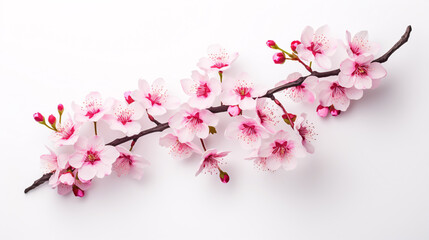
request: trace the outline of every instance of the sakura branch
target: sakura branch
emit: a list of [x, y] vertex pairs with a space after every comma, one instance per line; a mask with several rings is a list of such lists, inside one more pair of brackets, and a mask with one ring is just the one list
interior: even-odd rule
[[[213, 146], [207, 146], [204, 140], [221, 131], [229, 141], [237, 141], [242, 148], [248, 150], [249, 154], [245, 159], [253, 160], [256, 167], [262, 170], [275, 171], [279, 169], [292, 170], [298, 165], [299, 159], [315, 152], [312, 143], [316, 135], [314, 125], [306, 119], [307, 113], [288, 113], [287, 108], [274, 94], [283, 93], [295, 103], [313, 104], [319, 117], [336, 116], [347, 110], [352, 100], [359, 100], [365, 91], [378, 87], [380, 80], [388, 74], [381, 64], [387, 61], [392, 54], [408, 41], [411, 31], [409, 25], [399, 41], [381, 57], [374, 59], [379, 49], [378, 45], [369, 41], [367, 31], [358, 32], [352, 39], [350, 32], [346, 31], [345, 47], [330, 35], [328, 26], [324, 26], [315, 30], [310, 27], [305, 27], [300, 40], [291, 41], [290, 51], [286, 51], [270, 39], [267, 43], [268, 47], [277, 51], [273, 57], [274, 64], [283, 64], [287, 62], [298, 62], [309, 74], [304, 76], [299, 73], [293, 73], [269, 90], [255, 84], [245, 72], [234, 76], [227, 72], [239, 54], [229, 52], [217, 44], [209, 47], [207, 56], [200, 59], [197, 65], [200, 70], [194, 70], [189, 78], [180, 80], [184, 93], [190, 97], [184, 104], [169, 92], [163, 79], [157, 79], [150, 84], [144, 79], [139, 80], [137, 90], [125, 92], [123, 101], [110, 98], [104, 99], [100, 93], [91, 91], [81, 103], [72, 102], [73, 118], [70, 113], [63, 121], [64, 105], [58, 105], [59, 121], [52, 113], [46, 122], [44, 116], [39, 113], [34, 114], [34, 120], [52, 131], [51, 140], [53, 149], [48, 148], [49, 154], [40, 156], [43, 175], [24, 191], [26, 193], [46, 182], [60, 194], [64, 195], [73, 192], [76, 197], [83, 197], [95, 179], [104, 177], [114, 172], [119, 176], [129, 175], [139, 180], [150, 163], [133, 149], [137, 140], [146, 135], [157, 132], [165, 132], [159, 139], [159, 144], [167, 149], [174, 159], [185, 159], [194, 155], [201, 159], [195, 175], [203, 173], [218, 174], [221, 182], [226, 183], [230, 180], [230, 175], [223, 169], [230, 151], [219, 151]], [[122, 132], [125, 136], [107, 143], [97, 128], [98, 121], [106, 122], [111, 130]], [[345, 51], [349, 57], [342, 61], [338, 69], [329, 70], [332, 66], [331, 58], [336, 51]], [[228, 112], [231, 120], [226, 129], [216, 129], [220, 120], [217, 113]], [[168, 122], [160, 123], [155, 117], [171, 113]], [[94, 132], [89, 133], [82, 131], [82, 125], [92, 125]], [[143, 130], [145, 115], [153, 126]], [[313, 69], [315, 66], [329, 71], [320, 72]], [[122, 145], [131, 141], [129, 146]]]

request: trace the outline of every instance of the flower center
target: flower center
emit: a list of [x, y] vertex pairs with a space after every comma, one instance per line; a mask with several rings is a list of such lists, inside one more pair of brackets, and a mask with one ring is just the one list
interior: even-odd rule
[[257, 135], [257, 133], [256, 126], [252, 124], [247, 124], [245, 123], [241, 125], [241, 129], [243, 134], [248, 135]]
[[200, 84], [197, 89], [196, 93], [197, 97], [202, 97], [207, 98], [208, 95], [211, 91], [207, 84], [208, 83], [203, 83], [205, 84]]
[[134, 110], [129, 108], [119, 108], [115, 113], [117, 120], [118, 121], [125, 125], [129, 122], [132, 122], [131, 117], [133, 116], [134, 112]]
[[87, 155], [85, 161], [86, 162], [87, 162], [93, 165], [97, 162], [101, 160], [100, 159], [98, 155], [98, 152], [93, 152], [92, 150], [88, 150], [90, 151], [87, 151]]
[[185, 117], [187, 122], [188, 123], [194, 126], [203, 123], [203, 120], [200, 118], [199, 113], [200, 112], [198, 112], [193, 115], [191, 114]]
[[86, 116], [90, 119], [94, 117], [94, 115], [100, 112], [101, 110], [102, 105], [100, 99], [94, 99], [96, 98], [92, 99], [91, 99], [85, 102], [84, 103], [84, 109], [86, 112], [85, 116]]
[[310, 51], [311, 51], [314, 56], [316, 56], [316, 54], [322, 54], [321, 47], [322, 47], [320, 43], [318, 43], [312, 42], [310, 46], [306, 48]]
[[274, 148], [273, 146], [273, 150], [272, 154], [277, 154], [281, 157], [284, 157], [290, 149], [287, 141], [285, 141], [282, 143], [276, 141], [275, 144]]
[[239, 95], [240, 95], [242, 101], [245, 97], [251, 97], [250, 92], [250, 88], [246, 87], [237, 87], [235, 90], [235, 92]]
[[336, 83], [333, 83], [330, 88], [332, 91], [331, 96], [334, 97], [337, 95], [343, 95], [345, 94], [345, 90], [344, 87], [343, 87]]
[[162, 105], [161, 101], [162, 99], [162, 97], [156, 94], [153, 94], [153, 95], [149, 93], [146, 97], [151, 103], [152, 106], [157, 105]]
[[365, 76], [367, 75], [368, 67], [367, 65], [360, 65], [357, 63], [355, 63], [355, 69], [353, 73], [352, 72], [352, 76], [356, 75], [361, 76]]

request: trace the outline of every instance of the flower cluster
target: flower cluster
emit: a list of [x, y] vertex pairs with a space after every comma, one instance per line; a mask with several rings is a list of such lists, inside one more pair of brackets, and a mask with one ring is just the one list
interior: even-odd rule
[[[368, 32], [362, 30], [352, 38], [347, 30], [345, 44], [341, 44], [329, 34], [329, 27], [323, 26], [314, 31], [311, 27], [305, 27], [300, 40], [291, 41], [289, 52], [281, 48], [272, 40], [267, 41], [267, 46], [278, 51], [273, 56], [274, 64], [283, 64], [289, 61], [295, 61], [302, 65], [309, 73], [306, 77], [297, 72], [291, 74], [270, 89], [260, 86], [246, 73], [233, 74], [227, 71], [238, 57], [238, 53], [228, 51], [219, 45], [209, 46], [207, 56], [200, 59], [190, 77], [180, 80], [181, 86], [188, 99], [183, 102], [169, 92], [163, 79], [159, 78], [150, 83], [140, 78], [137, 90], [125, 92], [122, 101], [110, 98], [104, 99], [99, 92], [90, 92], [81, 103], [72, 103], [73, 113], [63, 120], [64, 105], [58, 105], [59, 120], [51, 114], [46, 122], [43, 114], [37, 113], [33, 116], [36, 121], [53, 131], [51, 139], [54, 150], [48, 148], [49, 154], [41, 155], [42, 171], [49, 176], [49, 185], [63, 195], [73, 191], [75, 196], [82, 197], [96, 178], [103, 178], [113, 172], [118, 176], [128, 175], [139, 180], [149, 162], [133, 149], [136, 142], [140, 137], [153, 132], [166, 131], [159, 137], [159, 144], [168, 149], [172, 157], [177, 159], [200, 158], [199, 167], [195, 167], [197, 176], [201, 173], [218, 174], [222, 183], [227, 183], [231, 178], [223, 168], [230, 151], [219, 150], [214, 146], [206, 147], [205, 139], [214, 134], [223, 134], [228, 141], [236, 142], [249, 153], [243, 159], [252, 160], [257, 168], [270, 171], [294, 169], [302, 158], [315, 152], [313, 142], [316, 136], [314, 125], [308, 121], [306, 113], [292, 113], [287, 111], [285, 105], [273, 94], [282, 93], [296, 103], [315, 104], [317, 115], [324, 118], [329, 114], [336, 116], [348, 108], [351, 100], [359, 100], [363, 95], [363, 90], [375, 88], [386, 75], [386, 71], [379, 62], [373, 60], [379, 48], [368, 40]], [[114, 131], [118, 131], [126, 136], [108, 143], [97, 130], [97, 124], [100, 120], [104, 122]], [[314, 66], [328, 70], [332, 68], [332, 59], [336, 51], [344, 51], [348, 57], [340, 62], [338, 70], [324, 73], [313, 71]], [[220, 112], [229, 112], [226, 116], [229, 123], [222, 129], [218, 125]], [[160, 123], [156, 118], [165, 115], [169, 116], [167, 123]], [[94, 132], [88, 133], [83, 130], [85, 125], [94, 128]], [[155, 126], [147, 126], [146, 116]], [[123, 145], [130, 140], [132, 145]]]

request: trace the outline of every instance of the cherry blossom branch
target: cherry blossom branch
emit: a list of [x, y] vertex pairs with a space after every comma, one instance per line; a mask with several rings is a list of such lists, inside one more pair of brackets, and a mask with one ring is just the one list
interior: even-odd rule
[[[294, 81], [268, 90], [266, 94], [259, 97], [261, 98], [269, 98], [275, 100], [274, 94], [283, 90], [301, 85], [307, 77], [314, 76], [320, 78], [339, 75], [341, 69], [336, 69], [329, 71], [323, 72], [311, 71], [311, 75], [303, 76], [298, 79]], [[156, 124], [156, 126], [142, 131], [138, 134], [129, 137], [125, 137], [119, 138], [107, 144], [107, 145], [116, 146], [129, 141], [133, 140], [134, 144], [140, 137], [157, 132], [161, 132], [169, 128], [168, 122], [164, 123], [161, 123], [154, 119], [149, 119]], [[401, 37], [399, 41], [389, 50], [385, 54], [378, 58], [372, 62], [377, 62], [382, 63], [386, 62], [392, 54], [408, 41], [412, 28], [411, 26], [408, 26], [405, 32]], [[45, 182], [49, 180], [49, 179], [53, 173], [47, 173], [33, 183], [30, 187], [26, 188], [24, 192], [26, 193], [39, 186]], [[227, 104], [214, 107], [211, 107], [207, 109], [213, 113], [217, 113], [226, 112], [228, 108]]]

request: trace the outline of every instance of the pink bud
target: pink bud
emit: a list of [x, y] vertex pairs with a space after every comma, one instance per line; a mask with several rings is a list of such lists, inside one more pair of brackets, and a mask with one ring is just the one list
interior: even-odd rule
[[33, 117], [36, 122], [43, 123], [45, 121], [44, 116], [40, 113], [38, 112], [34, 114]]
[[54, 117], [52, 114], [48, 117], [48, 121], [51, 125], [55, 125], [56, 121], [55, 115]]
[[125, 100], [126, 100], [128, 104], [130, 104], [134, 102], [134, 100], [131, 96], [131, 91], [128, 91], [124, 93]]
[[273, 55], [273, 60], [275, 64], [282, 64], [284, 63], [286, 59], [284, 54], [281, 52], [277, 53]]
[[320, 104], [317, 108], [317, 113], [319, 116], [324, 118], [325, 117], [328, 115], [329, 109], [328, 107], [325, 107], [321, 105]]
[[230, 116], [233, 117], [238, 116], [242, 111], [239, 107], [238, 105], [231, 105], [227, 108], [229, 109], [227, 110]]
[[332, 105], [330, 108], [330, 112], [332, 116], [338, 116], [341, 112], [342, 111], [335, 109]]
[[64, 106], [61, 104], [59, 104], [57, 108], [60, 115], [61, 114], [64, 112]]
[[296, 52], [296, 49], [299, 44], [301, 44], [301, 42], [297, 40], [293, 41], [291, 43], [291, 50], [295, 52]]
[[84, 191], [75, 185], [73, 185], [73, 189], [72, 187], [73, 192], [76, 197], [84, 197], [85, 193]]
[[220, 171], [220, 175], [219, 173], [220, 178], [223, 183], [228, 183], [230, 179], [228, 174], [226, 172]]
[[278, 49], [278, 47], [274, 41], [272, 40], [268, 40], [266, 43], [267, 46], [273, 49]]

